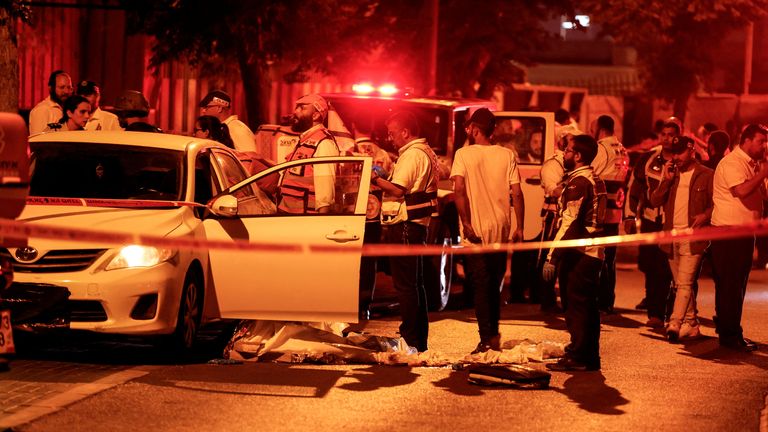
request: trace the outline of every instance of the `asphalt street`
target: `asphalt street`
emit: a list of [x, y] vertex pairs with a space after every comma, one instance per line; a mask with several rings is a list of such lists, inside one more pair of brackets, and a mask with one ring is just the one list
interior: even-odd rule
[[[368, 365], [326, 365], [259, 363], [212, 365], [204, 362], [217, 353], [208, 352], [181, 364], [169, 361], [147, 345], [70, 342], [35, 351], [14, 362], [11, 371], [0, 375], [0, 395], [17, 398], [14, 405], [5, 404], [0, 416], [0, 425], [15, 431], [132, 431], [146, 429], [162, 431], [202, 429], [209, 430], [344, 430], [348, 431], [451, 430], [650, 431], [692, 430], [699, 431], [768, 431], [768, 271], [753, 271], [745, 303], [743, 322], [746, 335], [761, 344], [758, 352], [747, 354], [719, 348], [713, 327], [714, 295], [711, 279], [701, 279], [699, 301], [705, 337], [682, 344], [669, 344], [660, 333], [645, 327], [645, 313], [632, 308], [643, 296], [642, 275], [628, 265], [618, 273], [617, 314], [603, 319], [601, 336], [602, 372], [553, 373], [549, 390], [523, 390], [501, 387], [484, 387], [468, 384], [466, 371], [438, 368]], [[431, 314], [430, 349], [459, 360], [478, 343], [473, 310], [453, 310]], [[568, 342], [563, 317], [541, 315], [535, 305], [515, 304], [502, 307], [502, 340], [530, 339]], [[359, 325], [364, 331], [385, 336], [396, 336], [397, 316], [384, 316]], [[529, 363], [533, 367], [544, 370], [543, 363]]]

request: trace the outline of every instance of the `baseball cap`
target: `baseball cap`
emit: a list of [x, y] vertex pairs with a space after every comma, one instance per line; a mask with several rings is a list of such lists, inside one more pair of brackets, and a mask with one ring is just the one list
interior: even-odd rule
[[483, 131], [490, 131], [492, 132], [495, 126], [495, 117], [491, 111], [487, 108], [478, 108], [465, 123], [465, 128], [472, 124], [476, 125]]
[[675, 136], [672, 140], [668, 147], [665, 149], [675, 154], [683, 153], [686, 150], [694, 147], [694, 140], [686, 136]]
[[99, 88], [96, 82], [88, 80], [83, 80], [78, 83], [76, 91], [76, 94], [86, 96], [91, 95], [97, 92], [98, 88]]
[[296, 105], [312, 105], [324, 118], [328, 112], [329, 108], [328, 102], [321, 96], [317, 94], [310, 94], [301, 97], [296, 101]]
[[199, 105], [200, 109], [206, 107], [210, 105], [215, 105], [225, 107], [230, 107], [232, 99], [226, 92], [219, 90], [213, 90], [208, 93], [201, 101]]

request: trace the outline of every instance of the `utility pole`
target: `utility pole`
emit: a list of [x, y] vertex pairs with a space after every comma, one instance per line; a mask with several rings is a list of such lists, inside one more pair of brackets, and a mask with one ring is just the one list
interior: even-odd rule
[[437, 71], [438, 49], [439, 21], [439, 0], [431, 0], [429, 1], [431, 29], [430, 27], [429, 46], [427, 83], [428, 95], [435, 95], [437, 91]]
[[746, 29], [745, 54], [744, 70], [743, 95], [747, 95], [749, 94], [752, 76], [753, 56], [754, 34], [754, 22], [749, 22]]

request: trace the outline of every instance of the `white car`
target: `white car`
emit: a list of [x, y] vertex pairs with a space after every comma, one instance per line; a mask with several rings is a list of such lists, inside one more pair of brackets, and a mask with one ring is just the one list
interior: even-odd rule
[[[104, 243], [96, 237], [77, 240], [30, 238], [26, 248], [0, 249], [0, 254], [13, 258], [17, 287], [65, 287], [69, 292], [70, 329], [139, 336], [168, 335], [182, 348], [192, 347], [200, 324], [222, 318], [352, 322], [357, 320], [359, 267], [371, 168], [371, 158], [355, 157], [307, 159], [274, 166], [250, 178], [235, 153], [219, 143], [183, 136], [133, 132], [60, 132], [36, 135], [29, 140], [33, 163], [30, 197], [18, 221], [62, 228], [87, 228], [118, 233], [131, 233], [168, 238], [169, 243], [160, 247]], [[335, 173], [334, 203], [331, 214], [282, 215], [276, 212], [276, 180], [285, 169], [302, 170], [310, 164], [331, 164]], [[235, 240], [264, 245], [250, 250], [189, 248], [190, 240], [220, 242], [225, 246]]]

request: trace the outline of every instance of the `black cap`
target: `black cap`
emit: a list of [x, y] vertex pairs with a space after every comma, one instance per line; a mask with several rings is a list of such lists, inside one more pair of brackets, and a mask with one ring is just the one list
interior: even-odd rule
[[76, 95], [88, 96], [96, 93], [99, 87], [96, 82], [87, 80], [83, 80], [78, 83], [76, 91]]
[[210, 105], [215, 105], [225, 107], [230, 107], [232, 99], [226, 92], [219, 90], [213, 90], [206, 95], [201, 101], [199, 105], [200, 109]]
[[483, 131], [487, 133], [493, 132], [493, 130], [495, 127], [495, 117], [491, 111], [487, 108], [478, 108], [472, 115], [465, 123], [465, 127], [467, 127], [471, 124], [475, 124], [477, 126]]
[[668, 147], [665, 149], [675, 154], [681, 153], [688, 149], [694, 148], [694, 140], [686, 136], [675, 136], [672, 140]]

